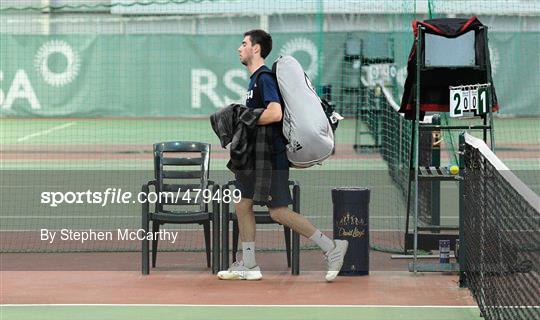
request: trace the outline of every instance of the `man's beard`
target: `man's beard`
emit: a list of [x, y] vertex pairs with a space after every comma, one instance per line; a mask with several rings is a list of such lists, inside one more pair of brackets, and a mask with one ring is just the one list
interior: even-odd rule
[[243, 58], [241, 57], [240, 56], [240, 61], [242, 65], [247, 66], [250, 60], [248, 57]]

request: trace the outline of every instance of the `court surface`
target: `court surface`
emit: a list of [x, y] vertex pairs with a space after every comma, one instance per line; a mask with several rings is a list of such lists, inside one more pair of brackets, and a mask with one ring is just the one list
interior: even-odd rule
[[[254, 319], [258, 320], [275, 319], [411, 319], [479, 319], [479, 312], [469, 290], [457, 285], [458, 275], [448, 274], [415, 274], [405, 271], [372, 271], [369, 276], [340, 277], [333, 283], [325, 283], [323, 271], [301, 271], [301, 275], [293, 276], [285, 267], [280, 271], [263, 271], [264, 276], [261, 281], [227, 281], [219, 280], [209, 272], [193, 271], [178, 271], [167, 262], [155, 269], [147, 277], [136, 271], [2, 271], [2, 320], [47, 319], [127, 319], [131, 320], [155, 318], [164, 319]], [[268, 266], [269, 260], [258, 261], [262, 266]], [[304, 260], [310, 259], [308, 252], [302, 255]], [[171, 253], [170, 257], [178, 259], [179, 255]]]

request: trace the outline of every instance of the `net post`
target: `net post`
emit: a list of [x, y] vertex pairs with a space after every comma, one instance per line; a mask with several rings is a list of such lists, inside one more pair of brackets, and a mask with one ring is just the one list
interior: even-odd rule
[[[464, 180], [460, 179], [458, 182], [459, 196], [459, 251], [454, 253], [458, 260], [459, 266], [459, 287], [468, 287], [466, 276], [467, 276], [466, 269], [467, 264], [466, 261], [466, 250], [467, 244], [464, 235], [465, 207], [464, 186]], [[465, 169], [465, 159], [464, 155], [465, 149], [465, 132], [462, 132], [459, 136], [459, 164], [460, 174], [462, 175]], [[457, 250], [458, 246], [455, 246], [455, 250]]]

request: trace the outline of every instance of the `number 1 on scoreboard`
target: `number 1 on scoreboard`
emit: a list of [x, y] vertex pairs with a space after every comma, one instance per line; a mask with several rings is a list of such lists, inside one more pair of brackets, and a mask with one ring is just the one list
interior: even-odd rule
[[487, 112], [487, 88], [483, 87], [482, 87], [478, 89], [478, 102], [477, 113], [479, 114], [483, 114]]

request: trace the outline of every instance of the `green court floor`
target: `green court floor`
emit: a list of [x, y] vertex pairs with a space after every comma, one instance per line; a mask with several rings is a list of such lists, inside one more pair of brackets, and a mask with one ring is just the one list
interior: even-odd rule
[[212, 319], [227, 320], [268, 320], [272, 319], [289, 320], [305, 319], [314, 320], [392, 320], [396, 319], [405, 320], [477, 320], [481, 319], [479, 310], [475, 307], [397, 307], [375, 306], [274, 306], [145, 306], [118, 306], [106, 305], [82, 306], [78, 305], [38, 306], [1, 306], [1, 320], [24, 320], [28, 319], [53, 320], [128, 320], [157, 319], [166, 320], [173, 319], [208, 320]]

